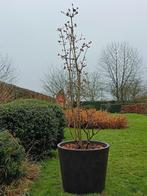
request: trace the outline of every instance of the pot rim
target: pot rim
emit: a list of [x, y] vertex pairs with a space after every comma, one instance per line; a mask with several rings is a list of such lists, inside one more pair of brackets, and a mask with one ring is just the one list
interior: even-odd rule
[[[99, 148], [91, 149], [72, 149], [66, 148], [63, 146], [62, 145], [70, 143], [75, 143], [75, 141], [73, 140], [66, 140], [68, 141], [63, 141], [57, 144], [57, 146], [60, 150], [61, 149], [69, 151], [95, 151], [102, 150], [106, 149], [110, 147], [110, 145], [104, 141], [92, 140], [90, 140], [90, 142], [95, 143], [99, 143], [107, 145], [106, 146], [100, 149]], [[88, 141], [86, 140], [81, 140], [84, 141]]]

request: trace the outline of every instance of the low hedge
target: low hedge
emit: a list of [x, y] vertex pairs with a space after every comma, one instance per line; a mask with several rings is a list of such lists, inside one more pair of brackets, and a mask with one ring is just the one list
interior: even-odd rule
[[0, 134], [0, 185], [12, 183], [13, 179], [19, 178], [22, 174], [23, 176], [23, 163], [25, 159], [25, 151], [23, 147], [19, 144], [17, 139], [16, 139], [7, 131], [1, 131]]
[[84, 108], [91, 109], [95, 108], [96, 110], [100, 110], [101, 109], [101, 105], [104, 104], [111, 103], [112, 101], [111, 102], [105, 101], [83, 101], [82, 103], [81, 101], [81, 106]]
[[143, 114], [147, 114], [147, 103], [133, 103], [135, 104], [123, 105], [122, 108], [121, 112], [124, 113], [134, 113]]
[[85, 101], [81, 102], [81, 104], [82, 108], [91, 109], [101, 110], [105, 110], [111, 113], [120, 113], [121, 111], [121, 104], [120, 104], [115, 101], [86, 101], [84, 102]]
[[61, 108], [54, 104], [43, 101], [31, 99], [27, 99], [23, 100], [17, 100], [10, 103], [4, 104], [0, 107], [0, 129], [4, 128], [9, 130], [14, 135], [19, 138], [27, 153], [31, 159], [38, 159], [42, 158], [46, 155], [50, 154], [51, 150], [56, 147], [57, 143], [63, 139], [63, 132], [65, 125], [65, 120], [64, 115]]
[[121, 104], [102, 104], [101, 106], [101, 110], [106, 110], [107, 112], [114, 113], [120, 113], [121, 111], [121, 106], [122, 108]]

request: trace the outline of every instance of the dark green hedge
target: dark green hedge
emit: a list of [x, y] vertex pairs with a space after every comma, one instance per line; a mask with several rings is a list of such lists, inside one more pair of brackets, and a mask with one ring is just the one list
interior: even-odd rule
[[35, 159], [39, 159], [50, 153], [52, 148], [56, 148], [57, 143], [63, 139], [63, 132], [65, 125], [65, 120], [64, 115], [61, 108], [54, 104], [43, 101], [31, 99], [25, 99], [23, 100], [17, 100], [11, 103], [3, 104], [0, 108], [0, 129], [4, 128], [10, 130], [12, 134], [19, 138], [27, 153], [31, 158]]
[[10, 183], [15, 179], [23, 175], [23, 162], [25, 159], [25, 151], [24, 149], [12, 135], [7, 131], [1, 131], [0, 134], [0, 185], [4, 184], [8, 184]]
[[101, 106], [101, 110], [105, 110], [111, 113], [120, 113], [121, 111], [121, 104], [111, 104], [107, 103], [109, 104], [102, 104]]
[[117, 103], [114, 101], [83, 101], [85, 102], [81, 102], [81, 106], [84, 108], [90, 109], [95, 108], [97, 110], [105, 110], [112, 113], [120, 113], [121, 111], [121, 104]]
[[84, 101], [80, 103], [82, 104], [81, 105], [82, 107], [90, 109], [91, 108], [95, 108], [96, 110], [100, 110], [102, 105], [105, 104], [115, 104], [115, 101]]

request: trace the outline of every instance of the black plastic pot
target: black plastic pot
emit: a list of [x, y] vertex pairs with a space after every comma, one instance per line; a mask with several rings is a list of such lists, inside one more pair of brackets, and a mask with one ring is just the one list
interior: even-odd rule
[[63, 187], [64, 191], [66, 192], [78, 194], [93, 193], [100, 193], [104, 190], [105, 186], [105, 182], [107, 165], [109, 148], [109, 144], [103, 142], [95, 141], [90, 141], [93, 143], [101, 144], [105, 147], [102, 149], [85, 149], [87, 150], [79, 149], [68, 149], [64, 147], [64, 144], [74, 143], [74, 141], [69, 141], [67, 142], [62, 142], [58, 144], [59, 159], [60, 161], [61, 172]]

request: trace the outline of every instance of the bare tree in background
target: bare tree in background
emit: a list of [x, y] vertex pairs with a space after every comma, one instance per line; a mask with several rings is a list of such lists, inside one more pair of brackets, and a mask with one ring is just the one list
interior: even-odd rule
[[12, 67], [11, 61], [8, 56], [2, 57], [4, 56], [0, 55], [0, 102], [4, 102], [11, 99], [13, 95], [13, 87], [14, 86], [8, 85], [13, 83], [16, 77], [15, 76], [14, 69]]
[[126, 101], [127, 93], [139, 78], [139, 68], [141, 65], [141, 59], [137, 50], [131, 47], [126, 43], [112, 43], [102, 52], [101, 61], [101, 65], [105, 75], [107, 77], [108, 81], [107, 81], [112, 94], [117, 100], [118, 101], [122, 102]]
[[[94, 72], [90, 73], [88, 72], [84, 75], [81, 91], [81, 99], [84, 100], [90, 101], [94, 101], [98, 99], [103, 99], [104, 97], [104, 84], [102, 78], [98, 72]], [[66, 82], [68, 81], [67, 75], [63, 70], [59, 69], [55, 68], [57, 69], [50, 69], [48, 73], [45, 75], [45, 79], [43, 81], [43, 88], [46, 94], [54, 98], [55, 98], [57, 94], [60, 90], [64, 90], [65, 95], [67, 98], [68, 85], [70, 85]], [[75, 102], [75, 94], [73, 98]], [[73, 88], [75, 88], [74, 85]]]
[[144, 91], [144, 87], [141, 80], [137, 78], [132, 82], [132, 80], [130, 85], [128, 81], [128, 86], [127, 84], [124, 90], [124, 100], [127, 101], [132, 101], [134, 102], [138, 97], [142, 95]]
[[66, 87], [67, 77], [65, 72], [62, 70], [55, 68], [57, 69], [52, 69], [45, 75], [45, 79], [43, 81], [43, 87], [46, 94], [54, 98], [55, 98], [58, 92], [63, 89], [66, 95], [67, 88], [66, 90]]
[[11, 61], [8, 56], [2, 57], [4, 56], [0, 55], [0, 81], [4, 82], [11, 83], [13, 82], [15, 78], [14, 69], [12, 67]]
[[93, 73], [88, 73], [86, 74], [85, 85], [82, 93], [84, 98], [85, 98], [85, 100], [91, 101], [95, 101], [99, 99], [101, 99], [101, 101], [104, 97], [104, 83], [101, 75], [97, 72], [91, 72]]
[[135, 96], [135, 101], [143, 103], [147, 102], [147, 85], [145, 84], [141, 86], [143, 87], [142, 88], [139, 94], [139, 96], [138, 94], [136, 98]]

